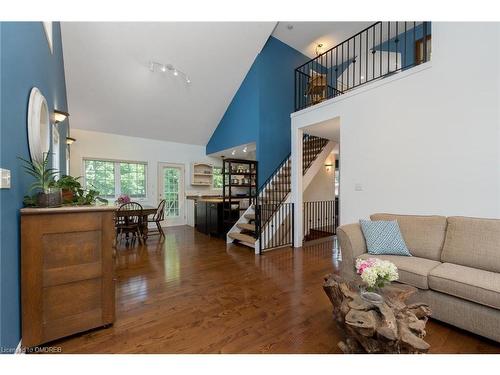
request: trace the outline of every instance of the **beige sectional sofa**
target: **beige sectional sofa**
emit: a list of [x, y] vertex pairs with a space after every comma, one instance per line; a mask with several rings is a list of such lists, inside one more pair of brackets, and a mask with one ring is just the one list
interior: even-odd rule
[[413, 257], [386, 255], [373, 256], [367, 253], [366, 244], [359, 224], [351, 224], [340, 226], [337, 230], [342, 256], [342, 273], [347, 276], [355, 276], [354, 265], [356, 258], [378, 257], [393, 262], [398, 268], [400, 282], [414, 286], [419, 289], [411, 300], [428, 303], [432, 309], [432, 317], [436, 319], [500, 342], [500, 220], [463, 217], [423, 216], [384, 214], [373, 214], [370, 220], [397, 220], [404, 239]]

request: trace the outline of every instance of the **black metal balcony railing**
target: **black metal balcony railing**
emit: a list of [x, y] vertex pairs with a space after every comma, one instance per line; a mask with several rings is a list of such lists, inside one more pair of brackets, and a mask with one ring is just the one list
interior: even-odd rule
[[409, 68], [430, 60], [431, 46], [431, 22], [421, 22], [391, 21], [383, 22], [379, 21], [295, 69], [295, 111], [300, 110], [323, 101], [340, 95], [354, 88]]
[[303, 230], [304, 241], [309, 241], [324, 237], [332, 236], [336, 234], [336, 229], [337, 225], [336, 220], [336, 207], [335, 200], [331, 200], [327, 201], [323, 201], [303, 202]]

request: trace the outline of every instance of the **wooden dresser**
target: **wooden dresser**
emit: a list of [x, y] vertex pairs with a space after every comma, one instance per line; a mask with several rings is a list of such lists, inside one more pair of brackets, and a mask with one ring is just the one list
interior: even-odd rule
[[22, 344], [26, 347], [34, 346], [90, 329], [113, 323], [115, 318], [115, 298], [113, 249], [114, 225], [113, 220], [115, 207], [105, 206], [84, 206], [86, 207], [38, 208], [29, 208], [21, 209], [21, 291], [22, 313]]

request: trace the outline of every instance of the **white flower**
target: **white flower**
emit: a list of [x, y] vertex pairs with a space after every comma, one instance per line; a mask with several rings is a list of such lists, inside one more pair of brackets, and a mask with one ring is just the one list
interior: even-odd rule
[[361, 276], [362, 280], [371, 288], [378, 286], [383, 286], [384, 283], [393, 281], [398, 280], [399, 276], [397, 271], [397, 267], [393, 263], [388, 261], [384, 261], [376, 258], [371, 258], [366, 260], [362, 260], [358, 259], [356, 262], [356, 268], [358, 272]]

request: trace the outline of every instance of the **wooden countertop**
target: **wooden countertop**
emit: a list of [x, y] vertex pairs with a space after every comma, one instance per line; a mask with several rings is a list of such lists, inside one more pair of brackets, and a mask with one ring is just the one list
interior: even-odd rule
[[51, 214], [60, 213], [67, 213], [90, 212], [115, 211], [119, 207], [114, 205], [88, 205], [84, 206], [64, 206], [52, 208], [32, 208], [34, 207], [20, 209], [21, 215]]
[[211, 203], [222, 203], [223, 201], [223, 199], [221, 198], [214, 197], [212, 198], [204, 198], [196, 199], [199, 201]]
[[222, 196], [220, 195], [186, 195], [186, 199], [196, 200], [203, 199], [211, 199], [222, 198]]
[[[218, 203], [223, 203], [223, 198], [221, 197], [198, 197], [196, 198], [190, 198], [201, 202]], [[250, 198], [241, 197], [243, 198], [234, 197], [230, 200], [234, 203], [241, 202], [239, 201], [245, 200]]]

